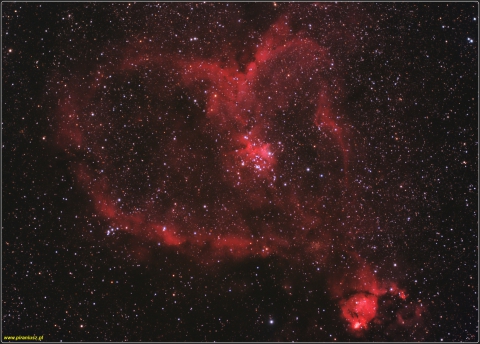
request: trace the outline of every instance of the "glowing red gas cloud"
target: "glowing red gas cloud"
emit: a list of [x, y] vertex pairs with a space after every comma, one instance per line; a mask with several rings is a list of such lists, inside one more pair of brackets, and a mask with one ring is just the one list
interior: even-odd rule
[[[225, 256], [240, 259], [244, 257], [277, 255], [288, 258], [293, 246], [304, 248], [305, 257], [326, 264], [333, 250], [345, 250], [333, 246], [332, 219], [343, 206], [342, 192], [348, 191], [350, 148], [344, 119], [331, 106], [331, 87], [325, 74], [331, 63], [328, 51], [311, 38], [292, 32], [287, 16], [283, 16], [263, 34], [252, 58], [243, 71], [236, 60], [224, 62], [214, 57], [208, 59], [128, 46], [120, 58], [111, 59], [109, 65], [102, 65], [86, 79], [79, 77], [64, 85], [58, 111], [57, 144], [72, 156], [75, 177], [91, 198], [95, 212], [113, 228], [178, 250], [206, 262]], [[387, 294], [407, 298], [405, 292], [392, 283], [379, 281], [363, 259], [349, 248], [356, 265], [349, 273], [343, 270], [330, 283], [331, 296], [338, 300], [342, 315], [352, 331], [366, 330], [377, 315], [378, 299]], [[326, 199], [334, 198], [337, 209], [326, 210]]]

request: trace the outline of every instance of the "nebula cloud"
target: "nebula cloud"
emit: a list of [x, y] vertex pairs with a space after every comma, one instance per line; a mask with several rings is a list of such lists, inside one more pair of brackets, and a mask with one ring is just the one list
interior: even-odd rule
[[350, 163], [362, 149], [351, 142], [362, 142], [350, 128], [347, 116], [332, 106], [342, 87], [332, 81], [331, 66], [336, 63], [328, 49], [301, 31], [293, 32], [288, 14], [282, 16], [261, 34], [257, 44], [242, 56], [189, 54], [154, 46], [140, 40], [119, 43], [103, 56], [108, 63], [100, 65], [88, 75], [74, 75], [60, 85], [56, 123], [56, 143], [71, 156], [71, 167], [76, 180], [91, 200], [97, 216], [109, 224], [107, 235], [120, 231], [167, 248], [172, 248], [207, 265], [224, 257], [235, 260], [257, 257], [277, 256], [300, 269], [295, 256], [329, 271], [328, 295], [338, 306], [338, 314], [346, 325], [346, 330], [358, 337], [371, 328], [384, 323], [383, 312], [388, 302], [409, 302], [410, 307], [395, 311], [396, 322], [388, 324], [395, 327], [411, 327], [419, 324], [425, 309], [413, 300], [408, 300], [408, 291], [398, 287], [396, 281], [379, 279], [367, 260], [358, 252], [354, 238], [355, 213], [349, 212], [360, 199], [358, 189], [350, 182], [356, 177]]

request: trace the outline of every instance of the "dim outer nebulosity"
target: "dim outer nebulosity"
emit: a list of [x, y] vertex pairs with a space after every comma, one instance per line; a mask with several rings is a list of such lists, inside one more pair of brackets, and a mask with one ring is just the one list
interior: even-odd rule
[[[368, 37], [384, 18], [373, 20], [374, 4], [229, 4], [223, 3], [90, 5], [115, 17], [115, 23], [126, 15], [134, 25], [123, 31], [117, 26], [107, 30], [111, 37], [82, 43], [95, 48], [84, 54], [89, 58], [49, 71], [46, 102], [51, 102], [49, 149], [62, 157], [77, 193], [79, 216], [80, 237], [88, 244], [100, 240], [98, 245], [120, 251], [119, 268], [131, 261], [149, 276], [148, 285], [139, 286], [134, 270], [125, 270], [124, 276], [111, 278], [110, 285], [123, 280], [133, 288], [119, 313], [143, 303], [146, 309], [162, 303], [154, 298], [163, 297], [171, 312], [148, 318], [143, 326], [158, 329], [155, 335], [142, 337], [142, 325], [122, 324], [126, 336], [84, 337], [94, 340], [305, 340], [430, 340], [432, 312], [419, 291], [415, 274], [408, 270], [421, 265], [402, 256], [402, 249], [416, 244], [408, 227], [424, 206], [415, 201], [428, 193], [415, 189], [410, 167], [421, 160], [421, 146], [407, 135], [416, 116], [406, 117], [416, 98], [408, 90], [408, 67], [399, 67], [401, 52], [384, 52], [381, 46], [395, 35], [376, 32], [378, 43]], [[229, 311], [204, 311], [232, 331], [230, 337], [196, 314], [195, 326], [182, 325], [183, 338], [176, 329], [193, 309], [204, 307], [218, 297], [206, 291], [210, 288], [232, 294], [234, 309], [248, 308], [248, 299], [260, 304], [242, 320], [246, 325], [228, 324]], [[62, 20], [85, 20], [84, 4], [71, 7], [62, 5]], [[402, 140], [412, 164], [396, 170], [402, 159]], [[188, 278], [205, 283], [195, 289], [191, 281], [179, 287], [175, 278]], [[75, 33], [72, 47], [62, 45], [63, 56], [78, 52]], [[421, 12], [416, 5], [397, 5], [401, 13]], [[250, 322], [264, 325], [270, 329], [249, 332]], [[397, 143], [397, 155], [381, 147], [390, 147]], [[388, 61], [381, 54], [390, 54], [399, 60]], [[252, 293], [253, 276], [260, 289]], [[371, 57], [365, 52], [373, 46], [378, 46]], [[256, 9], [267, 11], [263, 22]], [[411, 189], [411, 198], [397, 195]], [[83, 329], [89, 321], [82, 317], [79, 325]], [[140, 24], [143, 13], [153, 17]], [[393, 85], [381, 90], [384, 79]], [[232, 284], [227, 289], [218, 275]], [[265, 296], [271, 289], [280, 296]], [[107, 319], [112, 306], [104, 306]], [[372, 88], [363, 87], [367, 76]], [[384, 14], [396, 7], [385, 5]], [[386, 108], [382, 98], [394, 103]], [[399, 216], [408, 208], [408, 218]], [[273, 286], [262, 290], [262, 283]], [[389, 239], [400, 235], [406, 239]], [[198, 301], [204, 295], [208, 302]]]

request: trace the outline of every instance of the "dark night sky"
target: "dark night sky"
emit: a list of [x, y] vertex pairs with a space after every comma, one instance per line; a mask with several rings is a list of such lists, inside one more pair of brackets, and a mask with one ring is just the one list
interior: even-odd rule
[[2, 5], [2, 336], [41, 335], [47, 341], [478, 341], [478, 3], [436, 3], [7, 3]]

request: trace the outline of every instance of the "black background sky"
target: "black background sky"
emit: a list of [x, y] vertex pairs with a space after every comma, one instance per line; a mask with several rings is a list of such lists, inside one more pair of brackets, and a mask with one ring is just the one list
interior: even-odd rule
[[[451, 3], [332, 3], [327, 6], [304, 3], [213, 4], [191, 3], [2, 3], [2, 335], [44, 335], [47, 341], [369, 341], [477, 341], [478, 337], [478, 8], [477, 2]], [[305, 261], [279, 252], [268, 257], [226, 258], [213, 266], [146, 239], [121, 232], [106, 236], [109, 224], [97, 214], [89, 197], [75, 179], [71, 155], [55, 143], [59, 95], [58, 84], [95, 71], [98, 65], [117, 64], [136, 41], [144, 40], [149, 51], [177, 52], [180, 48], [184, 56], [229, 58], [228, 49], [248, 58], [262, 34], [286, 12], [291, 18], [293, 32], [306, 32], [321, 46], [327, 48], [335, 65], [327, 74], [330, 81], [343, 85], [332, 101], [350, 126], [351, 142], [358, 146], [351, 161], [352, 177], [365, 208], [354, 224], [366, 232], [355, 232], [354, 247], [384, 277], [398, 282], [409, 295], [405, 304], [396, 301], [383, 313], [384, 324], [371, 326], [360, 338], [349, 333], [336, 303], [327, 294], [327, 281], [335, 267], [326, 265], [319, 267], [305, 256]], [[425, 306], [422, 323], [408, 328], [394, 326], [396, 311], [409, 302]], [[131, 252], [143, 252], [143, 258]]]

